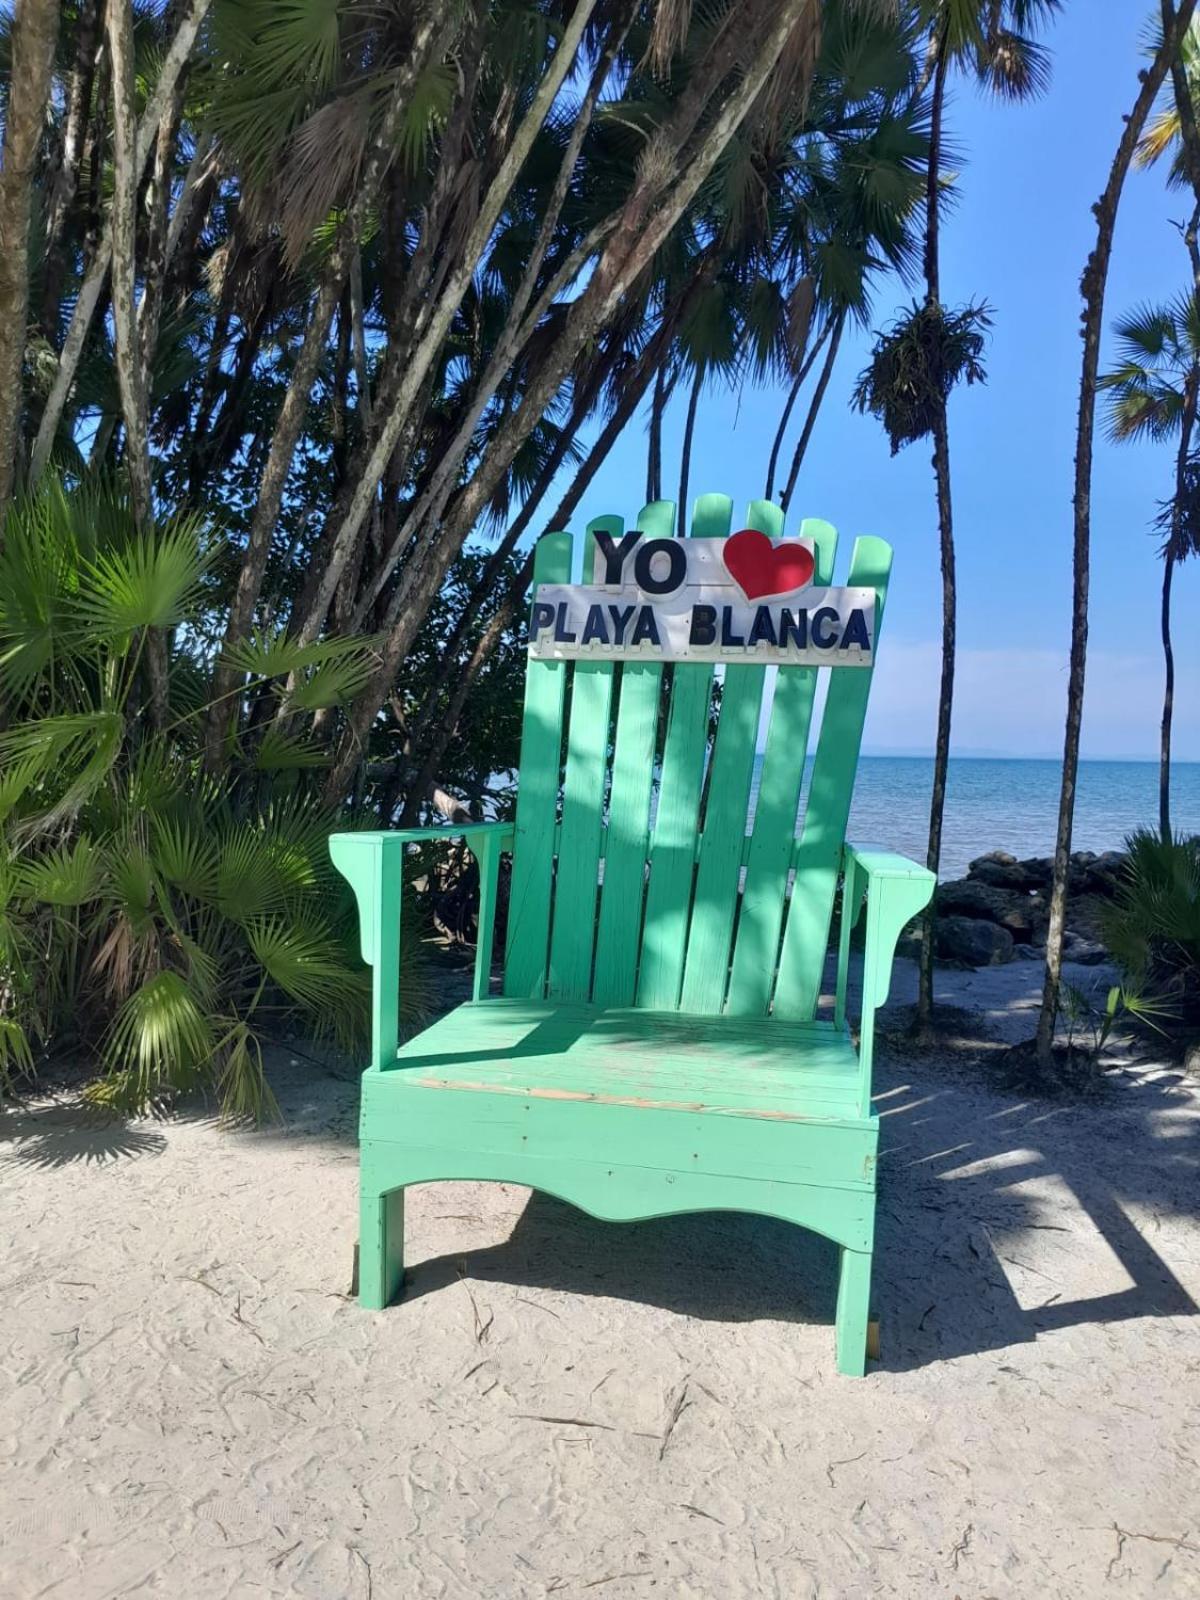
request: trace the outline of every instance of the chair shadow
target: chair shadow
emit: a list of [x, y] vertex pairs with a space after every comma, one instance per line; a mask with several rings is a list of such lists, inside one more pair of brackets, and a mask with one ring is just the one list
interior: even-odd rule
[[[1145, 1317], [1191, 1316], [1200, 1309], [1130, 1214], [1131, 1205], [1158, 1215], [1200, 1212], [1200, 1118], [1171, 1119], [1187, 1103], [1177, 1077], [1161, 1076], [1121, 1087], [1119, 1104], [1066, 1105], [1046, 1100], [996, 1097], [981, 1122], [979, 1094], [964, 1095], [955, 1079], [939, 1080], [923, 1069], [919, 1089], [910, 1089], [902, 1073], [881, 1071], [878, 1089], [883, 1124], [873, 1306], [882, 1323], [883, 1369], [904, 1372], [939, 1361], [1029, 1343], [1051, 1330]], [[488, 1248], [418, 1261], [407, 1274], [406, 1297], [436, 1292], [467, 1274], [512, 1285], [627, 1299], [706, 1320], [833, 1324], [837, 1249], [820, 1237], [780, 1221], [741, 1213], [702, 1213], [638, 1223], [601, 1222], [559, 1200], [534, 1191], [507, 1241]], [[1052, 1273], [1028, 1263], [1021, 1241], [1043, 1231], [1077, 1236], [1094, 1229], [1113, 1258], [1100, 1266], [1099, 1292], [1081, 1297], [1056, 1288]], [[1032, 1181], [1068, 1188], [1078, 1209], [1067, 1210], [1025, 1188]], [[1083, 1257], [1078, 1248], [1066, 1265], [1078, 1271]]]
[[436, 1292], [455, 1283], [465, 1270], [472, 1278], [491, 1279], [520, 1288], [536, 1287], [643, 1303], [702, 1320], [745, 1322], [759, 1320], [832, 1321], [837, 1264], [837, 1248], [821, 1237], [772, 1218], [729, 1212], [708, 1212], [636, 1222], [601, 1221], [552, 1196], [534, 1190], [507, 1241], [482, 1250], [458, 1251], [416, 1262], [406, 1273], [405, 1299]]

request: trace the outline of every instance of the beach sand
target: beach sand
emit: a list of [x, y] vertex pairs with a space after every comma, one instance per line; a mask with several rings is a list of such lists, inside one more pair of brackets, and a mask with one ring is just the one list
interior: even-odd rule
[[[0, 1248], [0, 1593], [8, 1600], [166, 1595], [192, 1600], [296, 1595], [338, 1600], [576, 1595], [624, 1597], [1060, 1597], [1200, 1595], [1200, 1183], [1200, 1092], [1171, 1073], [1132, 1069], [1109, 1094], [1079, 1102], [1021, 1098], [955, 1057], [922, 1061], [885, 1045], [875, 1074], [884, 1131], [875, 1289], [884, 1358], [859, 1382], [834, 1374], [834, 1250], [819, 1239], [760, 1219], [722, 1214], [616, 1227], [516, 1187], [457, 1184], [412, 1190], [407, 1223], [411, 1286], [401, 1307], [364, 1314], [348, 1298], [356, 1203], [355, 1076], [284, 1055], [272, 1067], [287, 1125], [259, 1133], [231, 1133], [202, 1118], [90, 1124], [65, 1093], [0, 1117], [3, 1242]], [[940, 979], [945, 998], [980, 1008], [1003, 1037], [1030, 1033], [1041, 968], [1023, 963]], [[903, 963], [896, 997], [911, 998], [914, 973]]]

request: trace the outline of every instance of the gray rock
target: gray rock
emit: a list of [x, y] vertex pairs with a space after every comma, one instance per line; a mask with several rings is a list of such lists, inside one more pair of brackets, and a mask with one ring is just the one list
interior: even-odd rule
[[1009, 867], [1018, 865], [1018, 859], [1010, 853], [1002, 850], [992, 850], [969, 862], [969, 873], [973, 874], [981, 866], [991, 863]]
[[995, 888], [1016, 891], [1025, 891], [1039, 887], [1042, 882], [1041, 876], [1031, 873], [1016, 858], [1004, 851], [994, 851], [969, 862], [968, 874], [970, 879]]
[[1076, 858], [1072, 858], [1072, 879], [1077, 869], [1080, 877], [1079, 890], [1084, 893], [1109, 899], [1114, 897], [1121, 882], [1127, 857], [1122, 851], [1108, 851], [1094, 857], [1086, 863], [1080, 862], [1076, 868]]
[[1079, 965], [1098, 965], [1108, 960], [1108, 952], [1102, 944], [1069, 932], [1064, 933], [1063, 950], [1063, 960]]
[[937, 920], [937, 953], [941, 958], [974, 967], [1003, 964], [1013, 959], [1015, 945], [1013, 937], [1009, 930], [983, 918], [955, 915], [939, 916]]
[[1007, 929], [1018, 943], [1030, 943], [1045, 927], [1046, 913], [1041, 897], [1000, 888], [968, 878], [940, 885], [937, 894], [938, 911], [954, 916], [974, 917], [992, 921]]

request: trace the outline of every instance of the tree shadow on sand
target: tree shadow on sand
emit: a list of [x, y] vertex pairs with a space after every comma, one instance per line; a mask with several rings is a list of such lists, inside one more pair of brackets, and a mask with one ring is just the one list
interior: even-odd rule
[[89, 1108], [74, 1099], [40, 1104], [6, 1112], [0, 1119], [0, 1162], [42, 1168], [55, 1168], [81, 1164], [100, 1164], [115, 1160], [160, 1155], [166, 1147], [165, 1135], [155, 1129]]

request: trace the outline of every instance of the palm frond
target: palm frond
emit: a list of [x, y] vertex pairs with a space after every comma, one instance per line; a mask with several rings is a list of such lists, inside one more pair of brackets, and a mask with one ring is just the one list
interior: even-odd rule
[[360, 658], [374, 648], [375, 640], [359, 636], [336, 636], [305, 644], [279, 630], [257, 630], [244, 640], [229, 647], [224, 654], [224, 660], [237, 670], [253, 677], [268, 679], [286, 676], [347, 658]]
[[331, 758], [327, 751], [309, 739], [287, 734], [275, 726], [270, 726], [252, 751], [249, 762], [255, 770], [266, 773], [315, 769], [329, 764]]
[[78, 907], [96, 898], [101, 891], [104, 878], [104, 853], [88, 835], [82, 835], [71, 844], [65, 843], [21, 864], [16, 875], [20, 893], [38, 903], [63, 907]]
[[114, 711], [93, 711], [42, 718], [13, 727], [0, 734], [0, 771], [11, 767], [20, 789], [20, 799], [27, 801], [36, 794], [40, 802], [37, 814], [22, 825], [27, 834], [50, 831], [79, 807], [109, 774], [120, 748], [124, 727], [120, 714]]
[[183, 978], [170, 970], [158, 973], [137, 988], [121, 1006], [103, 1050], [106, 1075], [88, 1089], [87, 1096], [94, 1103], [114, 1109], [140, 1109], [159, 1102], [164, 1094], [200, 1084], [216, 1045], [212, 1023]]
[[172, 627], [184, 620], [199, 598], [207, 560], [200, 544], [200, 518], [191, 516], [178, 518], [161, 530], [131, 538], [124, 548], [107, 548], [84, 568], [80, 590], [74, 605], [83, 625], [94, 637], [122, 639], [146, 627]]

